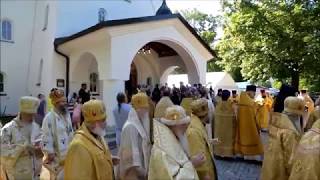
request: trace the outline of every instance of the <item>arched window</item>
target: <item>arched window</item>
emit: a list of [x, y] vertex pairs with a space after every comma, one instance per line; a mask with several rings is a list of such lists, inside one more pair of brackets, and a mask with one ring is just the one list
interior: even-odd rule
[[4, 76], [1, 72], [0, 75], [0, 92], [4, 92]]
[[38, 75], [37, 84], [35, 85], [40, 86], [41, 86], [42, 79], [43, 65], [43, 59], [41, 59], [40, 62]]
[[0, 39], [4, 41], [11, 41], [13, 40], [12, 33], [12, 24], [10, 20], [4, 19], [5, 20], [1, 20], [1, 37]]
[[45, 11], [45, 12], [44, 16], [45, 14], [44, 19], [44, 25], [42, 31], [45, 31], [46, 30], [48, 25], [49, 11], [49, 5], [47, 5]]
[[91, 73], [90, 76], [90, 91], [93, 92], [97, 92], [98, 88], [98, 74], [96, 73]]

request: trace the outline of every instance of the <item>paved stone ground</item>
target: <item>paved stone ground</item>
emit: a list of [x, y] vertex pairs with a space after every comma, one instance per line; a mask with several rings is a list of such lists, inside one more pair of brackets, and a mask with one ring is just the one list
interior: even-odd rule
[[261, 164], [251, 162], [237, 159], [239, 160], [216, 160], [215, 162], [217, 167], [218, 175], [219, 180], [259, 180], [261, 165]]

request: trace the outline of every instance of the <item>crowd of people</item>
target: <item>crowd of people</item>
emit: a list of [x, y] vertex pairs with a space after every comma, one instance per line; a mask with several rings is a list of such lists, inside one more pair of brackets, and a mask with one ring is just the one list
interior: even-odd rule
[[[217, 95], [212, 88], [207, 88], [199, 84], [187, 87], [182, 82], [179, 87], [169, 88], [167, 84], [159, 88], [157, 84], [153, 90], [144, 86], [140, 86], [136, 94], [127, 98], [126, 94], [120, 92], [116, 97], [118, 104], [112, 112], [116, 125], [116, 141], [119, 149], [117, 157], [112, 155], [105, 140], [108, 117], [104, 102], [94, 99], [90, 99], [90, 93], [83, 84], [78, 94], [73, 95], [68, 104], [63, 91], [55, 88], [51, 90], [48, 101], [52, 106], [51, 110], [46, 113], [41, 105], [45, 98], [21, 97], [18, 116], [1, 128], [0, 136], [1, 150], [1, 179], [40, 179], [41, 168], [46, 168], [50, 174], [50, 179], [151, 179], [202, 179], [206, 180], [218, 179], [218, 173], [215, 163], [214, 156], [225, 158], [240, 158], [263, 161], [261, 176], [262, 180], [280, 179], [301, 180], [299, 179], [316, 180], [320, 178], [320, 98], [314, 103], [304, 89], [298, 95], [295, 89], [286, 85], [282, 86], [278, 95], [274, 99], [264, 89], [256, 96], [256, 86], [252, 85], [247, 86], [246, 91], [241, 92], [219, 89]], [[261, 134], [264, 130], [269, 136], [266, 149], [261, 139]]]

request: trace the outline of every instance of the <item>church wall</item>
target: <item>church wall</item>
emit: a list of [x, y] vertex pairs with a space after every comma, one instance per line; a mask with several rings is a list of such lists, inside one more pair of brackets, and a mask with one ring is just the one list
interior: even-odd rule
[[59, 28], [56, 34], [56, 37], [67, 36], [80, 31], [94, 25], [98, 23], [98, 14], [99, 8], [103, 8], [107, 11], [106, 20], [122, 19], [129, 18], [155, 15], [156, 11], [161, 4], [162, 0], [133, 0], [129, 1], [125, 0], [118, 0], [114, 1], [104, 0], [92, 0], [88, 1], [76, 0], [71, 1], [59, 1], [58, 8], [58, 26]]
[[144, 55], [137, 55], [134, 60], [133, 63], [136, 65], [138, 74], [138, 84], [142, 85], [146, 85], [147, 83], [147, 78], [152, 78], [152, 84], [150, 85], [154, 86], [157, 83], [159, 83], [159, 76], [157, 73], [159, 66], [155, 61], [157, 61], [157, 59], [148, 58]]
[[[56, 1], [37, 1], [34, 31], [33, 39], [32, 52], [32, 56], [29, 68], [31, 73], [29, 77], [28, 84], [28, 90], [31, 94], [35, 96], [40, 93], [41, 93], [48, 97], [49, 93], [52, 88], [56, 87], [56, 79], [65, 79], [65, 59], [59, 55], [54, 52], [54, 43], [56, 28]], [[41, 59], [43, 62], [43, 66], [41, 69]], [[59, 88], [63, 89], [66, 87], [61, 87]]]
[[1, 51], [1, 56], [0, 71], [4, 73], [5, 77], [4, 93], [0, 94], [6, 94], [6, 96], [0, 96], [0, 113], [11, 114], [16, 114], [18, 110], [18, 103], [20, 97], [26, 95], [30, 95], [27, 89], [28, 77], [32, 72], [28, 72], [28, 65], [30, 60], [31, 50], [31, 45], [33, 26], [33, 20], [35, 8], [35, 2], [31, 1], [0, 1], [1, 9], [1, 19], [5, 18], [9, 19], [12, 23], [13, 27], [12, 36], [13, 34], [13, 42], [5, 42], [1, 41], [0, 49]]

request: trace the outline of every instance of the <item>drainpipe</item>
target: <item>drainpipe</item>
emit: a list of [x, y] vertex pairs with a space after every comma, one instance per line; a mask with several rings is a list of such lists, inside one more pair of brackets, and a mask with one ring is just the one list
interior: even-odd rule
[[60, 51], [58, 49], [58, 45], [56, 44], [54, 44], [54, 49], [56, 53], [60, 55], [66, 59], [66, 78], [65, 76], [66, 80], [66, 97], [68, 97], [69, 93], [69, 74], [70, 64], [70, 60], [69, 56], [68, 56]]

